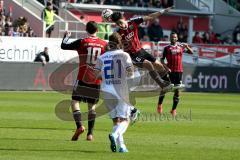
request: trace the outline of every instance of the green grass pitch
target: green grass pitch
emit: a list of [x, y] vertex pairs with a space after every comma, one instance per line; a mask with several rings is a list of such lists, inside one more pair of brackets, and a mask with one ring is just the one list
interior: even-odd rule
[[[125, 135], [125, 141], [130, 153], [123, 154], [117, 153], [111, 153], [109, 146], [108, 135], [112, 127], [112, 123], [107, 115], [97, 119], [96, 124], [93, 143], [86, 141], [86, 132], [82, 135], [79, 141], [75, 142], [70, 141], [72, 135], [76, 125], [72, 122], [65, 122], [58, 119], [55, 115], [54, 108], [57, 103], [62, 100], [71, 97], [53, 92], [0, 92], [0, 160], [94, 160], [98, 159], [115, 160], [119, 159], [134, 160], [227, 160], [235, 160], [240, 159], [240, 94], [183, 93], [178, 108], [179, 119], [173, 120], [168, 114], [172, 104], [172, 93], [168, 93], [164, 102], [164, 117], [159, 117], [155, 114], [156, 108], [156, 104], [158, 97], [145, 98], [137, 99], [137, 106], [144, 114], [135, 125], [129, 127]], [[86, 128], [88, 123], [84, 122]]]

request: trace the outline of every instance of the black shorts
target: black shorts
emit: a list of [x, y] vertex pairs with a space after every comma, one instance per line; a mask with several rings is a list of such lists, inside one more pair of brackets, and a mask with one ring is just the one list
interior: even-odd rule
[[141, 67], [144, 60], [147, 60], [151, 62], [155, 62], [156, 60], [156, 58], [154, 57], [145, 50], [143, 49], [139, 50], [138, 52], [130, 54], [132, 60], [134, 65]]
[[95, 104], [99, 101], [100, 89], [100, 85], [90, 84], [84, 83], [83, 81], [77, 80], [74, 86], [72, 94], [72, 100], [76, 100], [76, 101], [88, 103]]
[[169, 81], [170, 78], [171, 83], [175, 85], [183, 84], [182, 83], [182, 72], [170, 72], [169, 74], [163, 77], [164, 80]]
[[51, 25], [50, 28], [48, 24], [47, 26], [46, 24], [46, 28], [48, 27], [49, 27], [48, 30], [47, 28], [46, 33], [51, 33], [54, 29], [54, 25]]

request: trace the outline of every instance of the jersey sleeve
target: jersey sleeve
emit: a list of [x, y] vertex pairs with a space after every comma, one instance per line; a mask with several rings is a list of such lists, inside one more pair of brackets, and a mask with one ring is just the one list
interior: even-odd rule
[[125, 53], [126, 61], [126, 69], [133, 66], [133, 64], [131, 58], [128, 53]]
[[66, 50], [76, 50], [80, 48], [81, 43], [82, 39], [79, 39], [70, 43], [68, 43], [69, 37], [67, 37], [65, 36], [62, 41], [61, 45], [61, 49]]
[[95, 64], [94, 69], [101, 71], [102, 67], [103, 64], [101, 59], [99, 58], [97, 58], [96, 65]]
[[131, 21], [138, 25], [142, 23], [143, 23], [143, 18], [141, 17], [134, 17], [136, 18], [131, 18], [130, 21]]

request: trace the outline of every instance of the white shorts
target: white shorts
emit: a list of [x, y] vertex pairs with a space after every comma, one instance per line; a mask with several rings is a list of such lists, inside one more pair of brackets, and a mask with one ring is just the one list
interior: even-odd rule
[[118, 118], [129, 118], [130, 114], [131, 105], [129, 104], [121, 98], [112, 92], [111, 93], [107, 92], [104, 92], [104, 101], [105, 105], [107, 108], [109, 112], [109, 116], [113, 119], [114, 118], [120, 117]]
[[119, 117], [117, 118], [123, 118], [128, 119], [130, 115], [130, 105], [129, 105], [125, 103], [121, 103], [121, 101], [114, 109], [109, 112], [109, 115], [111, 119]]

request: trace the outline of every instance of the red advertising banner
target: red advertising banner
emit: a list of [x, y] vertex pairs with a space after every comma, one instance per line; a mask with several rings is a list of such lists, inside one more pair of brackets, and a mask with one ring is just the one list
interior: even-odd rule
[[200, 45], [196, 46], [193, 46], [194, 51], [196, 51], [200, 57], [213, 58], [217, 58], [225, 56], [231, 54], [235, 54], [240, 53], [240, 46], [232, 46], [216, 45]]
[[[202, 44], [200, 45], [193, 45], [191, 46], [195, 53], [198, 53], [199, 57], [210, 58], [217, 58], [225, 56], [231, 54], [240, 54], [240, 46], [235, 46], [217, 45], [212, 45]], [[152, 53], [156, 52], [154, 51], [156, 50], [161, 56], [164, 47], [170, 43], [168, 42], [160, 42], [156, 45], [153, 43]], [[147, 42], [143, 43], [146, 44], [146, 43]]]

